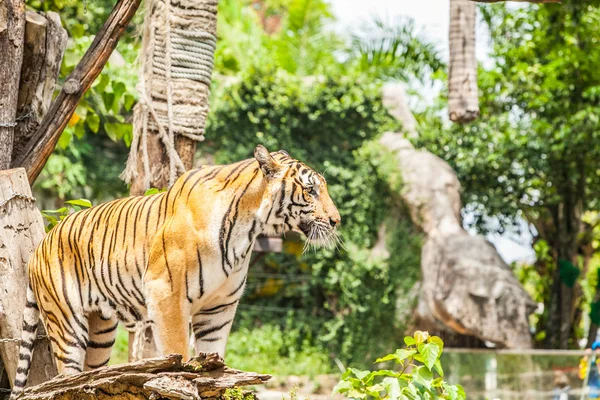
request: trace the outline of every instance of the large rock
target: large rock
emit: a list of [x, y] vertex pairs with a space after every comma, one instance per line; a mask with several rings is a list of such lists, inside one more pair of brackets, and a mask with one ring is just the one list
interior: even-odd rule
[[[381, 144], [393, 153], [397, 161], [403, 184], [402, 197], [410, 211], [412, 220], [426, 235], [421, 257], [422, 281], [419, 303], [417, 308], [418, 320], [428, 327], [441, 325], [457, 333], [470, 336], [507, 348], [527, 348], [532, 346], [527, 317], [534, 311], [535, 305], [493, 246], [481, 236], [472, 236], [463, 229], [461, 219], [460, 183], [455, 173], [445, 161], [427, 151], [415, 149], [402, 133], [387, 133], [380, 140]], [[397, 85], [389, 86], [384, 87], [384, 102], [395, 116], [405, 115], [408, 108], [402, 88]], [[409, 120], [407, 126], [416, 134], [413, 120]]]

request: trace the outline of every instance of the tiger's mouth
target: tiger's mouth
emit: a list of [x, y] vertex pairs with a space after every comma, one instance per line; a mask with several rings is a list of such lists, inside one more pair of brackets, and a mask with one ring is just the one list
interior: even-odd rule
[[311, 225], [310, 223], [305, 221], [301, 221], [298, 226], [299, 230], [308, 238], [310, 234], [311, 230]]
[[306, 240], [304, 250], [305, 251], [310, 247], [316, 248], [321, 247], [333, 248], [339, 245], [343, 246], [337, 230], [324, 222], [317, 220], [311, 221], [301, 221], [298, 226], [298, 229], [306, 236]]

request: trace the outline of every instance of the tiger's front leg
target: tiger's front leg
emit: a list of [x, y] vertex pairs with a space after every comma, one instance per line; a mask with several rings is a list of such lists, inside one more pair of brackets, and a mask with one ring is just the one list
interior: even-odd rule
[[208, 353], [216, 352], [222, 357], [224, 357], [227, 342], [239, 301], [232, 303], [228, 303], [198, 311], [192, 318], [192, 327], [194, 335], [196, 355], [201, 352]]
[[146, 283], [148, 298], [148, 317], [152, 324], [152, 330], [158, 351], [161, 355], [176, 354], [181, 354], [186, 361], [189, 357], [189, 304], [185, 297], [181, 298], [174, 293], [168, 282], [156, 281]]

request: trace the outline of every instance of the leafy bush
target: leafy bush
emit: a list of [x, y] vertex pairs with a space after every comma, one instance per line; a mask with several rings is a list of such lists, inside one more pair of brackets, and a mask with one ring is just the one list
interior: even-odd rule
[[41, 212], [43, 217], [47, 220], [46, 233], [56, 226], [62, 220], [73, 212], [92, 207], [92, 203], [86, 199], [75, 199], [66, 201], [64, 206], [58, 209], [54, 210], [42, 210]]
[[293, 332], [283, 332], [279, 326], [269, 324], [251, 329], [244, 327], [232, 333], [228, 342], [226, 357], [227, 366], [248, 371], [259, 371], [263, 373], [275, 374], [280, 376], [295, 375], [314, 375], [320, 373], [331, 372], [329, 358], [321, 349], [313, 346], [307, 341], [299, 351], [288, 352], [288, 349], [293, 348], [296, 343], [290, 343], [290, 339], [295, 342], [296, 338]]
[[373, 400], [384, 399], [388, 400], [439, 399], [460, 400], [467, 399], [464, 390], [460, 385], [450, 385], [442, 379], [444, 375], [440, 360], [443, 348], [443, 342], [438, 336], [430, 336], [427, 332], [417, 331], [413, 337], [408, 336], [404, 339], [406, 347], [384, 357], [376, 360], [377, 363], [393, 361], [399, 366], [400, 371], [382, 369], [374, 371], [366, 371], [350, 368], [343, 374], [342, 379], [333, 391], [344, 395], [351, 399], [362, 399]]
[[[249, 329], [267, 324], [279, 327], [292, 334], [279, 349], [280, 356], [292, 354], [308, 344], [318, 348], [344, 362], [360, 363], [397, 347], [394, 338], [402, 337], [407, 321], [396, 319], [396, 303], [414, 284], [420, 273], [421, 235], [413, 226], [398, 197], [399, 181], [391, 175], [390, 160], [376, 143], [379, 133], [400, 128], [382, 105], [379, 85], [360, 76], [331, 77], [309, 83], [280, 71], [254, 71], [237, 84], [215, 89], [205, 142], [200, 150], [214, 156], [216, 163], [228, 163], [250, 157], [255, 146], [260, 142], [272, 151], [284, 149], [326, 176], [330, 193], [342, 216], [341, 233], [345, 247], [336, 250], [322, 249], [302, 254], [302, 244], [291, 240], [286, 243], [284, 254], [270, 254], [252, 261], [246, 296], [239, 308], [234, 329]], [[371, 250], [379, 239], [387, 242], [388, 255], [379, 255]]]

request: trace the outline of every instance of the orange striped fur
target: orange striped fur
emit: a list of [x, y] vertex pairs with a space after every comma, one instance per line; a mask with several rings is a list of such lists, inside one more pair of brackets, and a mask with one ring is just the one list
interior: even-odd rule
[[258, 234], [278, 234], [291, 230], [303, 232], [309, 240], [322, 244], [335, 237], [340, 216], [328, 194], [326, 182], [322, 176], [282, 151], [270, 154], [263, 146], [257, 146], [254, 158], [225, 166], [204, 166], [186, 173], [166, 192], [149, 196], [119, 199], [70, 215], [49, 232], [30, 259], [28, 272], [30, 281], [27, 297], [19, 364], [12, 397], [16, 398], [26, 384], [37, 323], [41, 317], [49, 336], [60, 373], [72, 373], [107, 365], [115, 338], [117, 323], [122, 322], [129, 331], [147, 324], [151, 326], [158, 349], [163, 354], [178, 353], [188, 357], [190, 320], [196, 352], [224, 352], [230, 328], [245, 285], [250, 255]]

